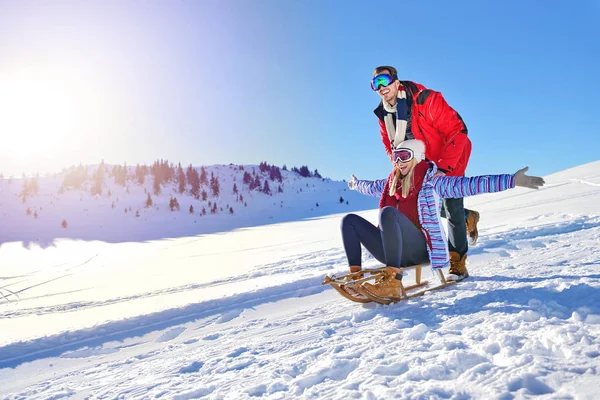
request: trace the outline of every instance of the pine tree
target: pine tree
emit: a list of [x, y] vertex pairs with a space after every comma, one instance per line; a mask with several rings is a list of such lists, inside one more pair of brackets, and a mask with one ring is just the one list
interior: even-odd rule
[[218, 178], [219, 177], [214, 177], [211, 172], [211, 190], [214, 197], [215, 197], [219, 196], [220, 190], [220, 184]]
[[32, 213], [30, 208], [28, 207], [26, 211], [26, 215], [28, 216], [32, 215], [30, 214]]
[[152, 198], [151, 197], [149, 193], [148, 192], [146, 203], [146, 208], [148, 208], [152, 206], [153, 204]]
[[259, 176], [257, 175], [256, 175], [253, 183], [250, 187], [251, 190], [257, 190], [255, 189], [261, 190], [262, 188], [262, 184]]
[[31, 186], [31, 190], [33, 195], [37, 195], [39, 192], [38, 179], [39, 181], [39, 174], [38, 172], [34, 178], [32, 178]]
[[191, 194], [195, 197], [193, 198], [199, 199], [200, 197], [200, 187], [201, 187], [199, 173], [192, 167], [191, 163], [188, 168], [187, 175], [188, 182], [191, 186]]
[[113, 175], [115, 179], [115, 183], [121, 186], [125, 186], [126, 185], [127, 177], [127, 169], [126, 164], [122, 167], [118, 165], [113, 168], [112, 175]]
[[[64, 174], [64, 178], [61, 186], [60, 193], [64, 192], [64, 190], [69, 189], [80, 189], [83, 184], [87, 178], [87, 170], [81, 164], [77, 167], [73, 166], [68, 169]], [[11, 182], [9, 179], [9, 183]]]
[[62, 228], [67, 228], [68, 226], [68, 224], [66, 220], [64, 218], [61, 224]]
[[25, 174], [23, 174], [23, 186], [22, 191], [20, 194], [23, 200], [23, 203], [25, 203], [27, 198], [32, 196], [38, 194], [39, 190], [37, 182], [37, 178], [39, 178], [39, 173], [36, 177], [32, 178], [29, 178], [29, 179], [25, 177]]
[[101, 195], [104, 182], [104, 173], [105, 167], [103, 159], [102, 161], [96, 172], [93, 177], [94, 181], [93, 185], [91, 189], [91, 194], [94, 195]]
[[186, 177], [189, 184], [191, 184], [193, 178], [193, 174], [195, 170], [194, 169], [192, 165], [193, 164], [190, 164], [187, 169], [186, 172]]
[[141, 185], [143, 185], [145, 180], [145, 176], [147, 173], [147, 167], [144, 165], [143, 167], [138, 164], [137, 165], [135, 170], [135, 174], [137, 178], [138, 183]]
[[189, 210], [189, 214], [194, 214], [194, 210], [193, 205], [190, 205]]
[[275, 166], [271, 166], [270, 173], [270, 179], [273, 181], [277, 180], [277, 181], [281, 182], [282, 180], [281, 170], [277, 167]]
[[185, 175], [180, 163], [179, 162], [178, 169], [178, 176], [179, 192], [180, 194], [184, 193], [186, 185], [186, 175]]
[[38, 217], [38, 215], [37, 210], [35, 210], [33, 215], [36, 220]]
[[204, 189], [201, 194], [202, 201], [206, 201], [207, 199], [207, 193]]
[[180, 206], [177, 199], [175, 198], [171, 198], [170, 201], [169, 206], [171, 210], [171, 211], [175, 211], [175, 210], [179, 211], [180, 210]]
[[232, 216], [234, 213], [233, 209], [231, 206], [229, 209], [229, 212]]
[[238, 189], [236, 183], [234, 183], [233, 188], [233, 192], [234, 194], [238, 194]]
[[155, 174], [154, 179], [153, 187], [154, 191], [154, 195], [157, 196], [159, 195], [161, 191], [161, 187], [160, 178], [157, 174], [156, 176]]
[[243, 177], [243, 183], [247, 185], [250, 185], [253, 181], [252, 175], [245, 171]]
[[208, 183], [207, 175], [206, 171], [204, 167], [201, 167], [200, 180], [200, 184], [203, 185], [207, 185]]
[[262, 192], [270, 196], [271, 192], [268, 181], [269, 180], [265, 179], [263, 188]]
[[310, 177], [311, 175], [310, 171], [307, 166], [302, 166], [299, 170], [299, 174], [303, 177]]

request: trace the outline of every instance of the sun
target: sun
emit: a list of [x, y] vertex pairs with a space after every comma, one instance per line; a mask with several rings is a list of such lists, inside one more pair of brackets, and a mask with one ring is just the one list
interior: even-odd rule
[[53, 68], [28, 67], [7, 73], [0, 73], [0, 135], [4, 152], [17, 164], [24, 165], [42, 158], [49, 159], [65, 148], [65, 144], [74, 138], [81, 123], [81, 90], [75, 76], [71, 75], [66, 71]]

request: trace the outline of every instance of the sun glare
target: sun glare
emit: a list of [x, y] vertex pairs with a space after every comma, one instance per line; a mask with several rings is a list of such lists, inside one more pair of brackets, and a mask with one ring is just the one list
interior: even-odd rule
[[66, 143], [73, 139], [80, 125], [81, 111], [81, 89], [75, 77], [69, 76], [68, 71], [60, 71], [50, 68], [26, 68], [10, 73], [0, 73], [0, 133], [2, 140], [3, 153], [7, 154], [13, 162], [22, 166], [33, 163], [41, 158], [52, 159], [53, 155], [60, 154]]

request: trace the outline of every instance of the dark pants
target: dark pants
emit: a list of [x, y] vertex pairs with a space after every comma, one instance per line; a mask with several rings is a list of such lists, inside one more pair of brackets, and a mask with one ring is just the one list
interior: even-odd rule
[[363, 218], [355, 214], [349, 214], [343, 217], [341, 225], [343, 244], [350, 266], [361, 266], [361, 244], [380, 262], [387, 266], [400, 267], [429, 262], [426, 241], [421, 231], [404, 215], [394, 207], [384, 207], [379, 213], [379, 228]]
[[450, 252], [457, 252], [461, 258], [468, 250], [468, 245], [466, 227], [466, 219], [470, 212], [464, 208], [463, 198], [449, 198], [443, 200], [443, 206], [441, 212], [441, 217], [448, 219], [448, 247]]

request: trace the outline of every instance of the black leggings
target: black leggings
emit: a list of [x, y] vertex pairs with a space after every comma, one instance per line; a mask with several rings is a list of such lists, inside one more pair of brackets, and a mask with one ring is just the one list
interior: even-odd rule
[[394, 207], [384, 207], [379, 213], [379, 228], [375, 226], [365, 219], [355, 214], [349, 214], [343, 217], [341, 225], [343, 243], [348, 260], [349, 266], [361, 266], [361, 244], [380, 262], [387, 266], [400, 267], [429, 262], [426, 241], [421, 231], [403, 214]]

